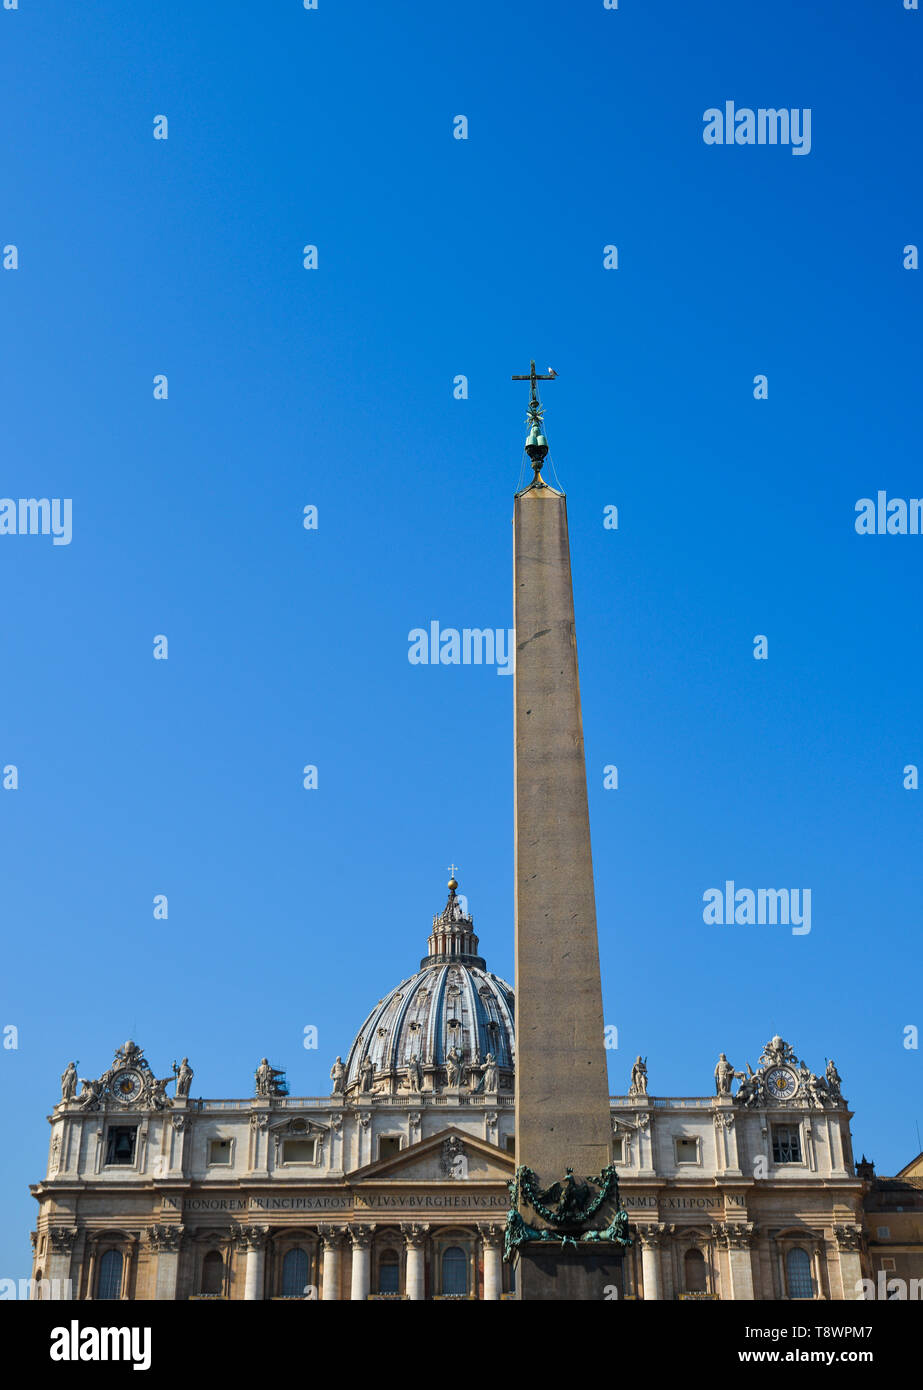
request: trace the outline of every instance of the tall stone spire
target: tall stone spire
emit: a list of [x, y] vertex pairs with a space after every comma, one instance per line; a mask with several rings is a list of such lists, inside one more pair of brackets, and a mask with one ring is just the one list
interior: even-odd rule
[[[611, 1128], [572, 585], [565, 495], [549, 486], [540, 475], [547, 447], [533, 364], [528, 378], [532, 382], [527, 447], [535, 477], [514, 499], [515, 749], [515, 824], [516, 1150], [517, 1164], [533, 1168], [542, 1187], [563, 1179], [569, 1166], [579, 1178], [599, 1174], [611, 1159]], [[521, 1297], [600, 1297], [600, 1292], [538, 1292], [548, 1267], [534, 1242], [522, 1250]], [[589, 1258], [581, 1253], [574, 1289], [590, 1270]], [[536, 1283], [535, 1265], [546, 1269]]]

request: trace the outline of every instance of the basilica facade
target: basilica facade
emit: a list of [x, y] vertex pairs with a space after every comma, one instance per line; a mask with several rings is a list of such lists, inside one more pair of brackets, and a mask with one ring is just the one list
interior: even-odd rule
[[[97, 1078], [79, 1078], [72, 1063], [62, 1075], [62, 1096], [52, 1115], [47, 1177], [31, 1189], [39, 1205], [32, 1270], [39, 1296], [82, 1299], [496, 1299], [516, 1296], [512, 1266], [503, 1261], [503, 1237], [514, 1171], [514, 1000], [510, 986], [486, 968], [473, 922], [452, 878], [446, 907], [435, 918], [421, 967], [377, 1002], [348, 1050], [331, 1068], [331, 1094], [297, 1098], [265, 1057], [256, 1069], [254, 1094], [244, 1099], [193, 1098], [188, 1059], [167, 1079], [158, 1078], [137, 1044], [127, 1041]], [[864, 1204], [870, 1180], [855, 1169], [848, 1110], [834, 1064], [818, 1076], [777, 1036], [762, 1048], [757, 1066], [739, 1070], [722, 1053], [700, 1096], [649, 1095], [646, 1062], [636, 1059], [627, 1094], [610, 1098], [612, 1156], [632, 1237], [617, 1281], [600, 1291], [600, 1298], [855, 1299], [870, 1268]]]

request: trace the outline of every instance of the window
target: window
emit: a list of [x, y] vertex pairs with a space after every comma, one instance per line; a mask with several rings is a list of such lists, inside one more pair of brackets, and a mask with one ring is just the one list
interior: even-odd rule
[[877, 1226], [877, 1240], [886, 1240], [890, 1239], [890, 1228], [887, 1226]]
[[379, 1292], [383, 1294], [395, 1294], [399, 1292], [399, 1262], [397, 1253], [391, 1249], [383, 1251], [379, 1262]]
[[685, 1292], [690, 1293], [703, 1293], [707, 1291], [705, 1258], [703, 1252], [694, 1248], [687, 1251], [684, 1258], [684, 1272]]
[[445, 1249], [442, 1256], [442, 1294], [457, 1295], [465, 1295], [468, 1291], [468, 1260], [465, 1252], [461, 1247], [452, 1246]]
[[624, 1152], [625, 1146], [625, 1142], [624, 1137], [618, 1137], [613, 1139], [612, 1144], [612, 1161], [616, 1163], [621, 1163], [625, 1161], [625, 1156]]
[[790, 1298], [813, 1298], [813, 1283], [811, 1273], [811, 1262], [808, 1252], [802, 1248], [796, 1247], [789, 1251], [786, 1257], [786, 1268], [788, 1287], [788, 1294]]
[[309, 1261], [307, 1251], [299, 1246], [288, 1251], [284, 1256], [282, 1268], [282, 1295], [288, 1297], [304, 1297], [305, 1289], [308, 1283]]
[[400, 1152], [401, 1141], [399, 1136], [383, 1135], [379, 1137], [379, 1143], [378, 1150], [380, 1159], [392, 1157]]
[[286, 1139], [283, 1143], [283, 1163], [302, 1164], [314, 1163], [316, 1159], [317, 1140], [313, 1138], [303, 1139]]
[[101, 1300], [116, 1300], [120, 1298], [122, 1277], [122, 1254], [116, 1250], [107, 1250], [100, 1260], [97, 1290], [97, 1298]]
[[231, 1165], [231, 1139], [213, 1139], [209, 1141], [207, 1162], [209, 1166], [220, 1165]]
[[505, 1150], [510, 1153], [515, 1153], [515, 1135], [507, 1135], [505, 1138]]
[[106, 1165], [113, 1165], [130, 1166], [134, 1164], [137, 1126], [111, 1126], [107, 1131]]
[[774, 1163], [798, 1163], [802, 1161], [799, 1130], [795, 1127], [776, 1125], [772, 1129], [772, 1149]]
[[881, 1268], [884, 1271], [894, 1271], [896, 1267], [895, 1260], [893, 1257], [883, 1257], [880, 1262]]
[[676, 1137], [674, 1141], [675, 1149], [675, 1159], [677, 1163], [698, 1163], [698, 1142], [696, 1138]]
[[201, 1293], [209, 1295], [220, 1295], [223, 1290], [224, 1266], [222, 1255], [216, 1251], [209, 1251], [204, 1258], [202, 1268]]

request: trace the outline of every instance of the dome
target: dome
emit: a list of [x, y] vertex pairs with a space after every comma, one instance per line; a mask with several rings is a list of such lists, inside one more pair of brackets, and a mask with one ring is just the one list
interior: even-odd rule
[[507, 983], [486, 969], [486, 962], [479, 954], [473, 923], [456, 894], [457, 882], [452, 878], [445, 910], [434, 918], [428, 951], [417, 973], [405, 979], [378, 1002], [364, 1022], [346, 1058], [345, 1090], [383, 1094], [407, 1090], [433, 1092], [448, 1088], [466, 1091], [512, 1089], [514, 1054], [513, 990]]

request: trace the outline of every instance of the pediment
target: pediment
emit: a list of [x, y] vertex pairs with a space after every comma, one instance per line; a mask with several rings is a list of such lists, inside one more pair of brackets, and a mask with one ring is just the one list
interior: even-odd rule
[[352, 1171], [348, 1176], [350, 1182], [380, 1181], [409, 1182], [448, 1182], [462, 1186], [467, 1182], [507, 1183], [513, 1176], [516, 1167], [513, 1155], [454, 1126], [448, 1126], [436, 1134], [395, 1154]]

